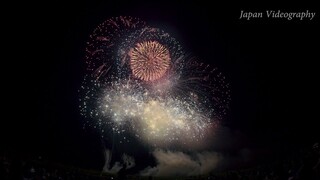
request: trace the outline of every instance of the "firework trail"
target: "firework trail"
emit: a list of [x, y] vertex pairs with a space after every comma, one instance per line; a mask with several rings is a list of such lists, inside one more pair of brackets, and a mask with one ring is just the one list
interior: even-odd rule
[[201, 62], [196, 57], [188, 56], [176, 40], [163, 30], [146, 26], [145, 22], [135, 18], [123, 16], [109, 19], [97, 27], [89, 38], [86, 50], [87, 75], [85, 76], [80, 90], [80, 111], [86, 121], [83, 125], [98, 129], [104, 137], [109, 138], [115, 133], [122, 137], [121, 142], [129, 142], [128, 134], [150, 145], [157, 147], [167, 147], [173, 145], [183, 146], [195, 144], [204, 141], [207, 135], [214, 130], [217, 125], [226, 115], [230, 100], [230, 88], [224, 76], [215, 68]]
[[[86, 59], [87, 69], [97, 80], [101, 77], [105, 78], [105, 81], [109, 80], [106, 75], [107, 73], [109, 77], [114, 77], [116, 74], [108, 74], [109, 71], [118, 66], [121, 66], [119, 61], [115, 61], [118, 57], [119, 43], [126, 41], [126, 37], [133, 32], [145, 27], [145, 22], [138, 20], [140, 19], [129, 17], [124, 17], [120, 16], [109, 19], [98, 26], [89, 37], [86, 48]], [[125, 52], [120, 52], [121, 55]]]

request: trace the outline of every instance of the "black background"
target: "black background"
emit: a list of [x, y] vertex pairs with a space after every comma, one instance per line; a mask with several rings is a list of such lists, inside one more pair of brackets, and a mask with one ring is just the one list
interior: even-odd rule
[[183, 47], [197, 55], [205, 61], [218, 67], [230, 81], [232, 89], [232, 100], [230, 117], [222, 123], [233, 131], [239, 131], [247, 137], [246, 146], [253, 149], [261, 149], [274, 153], [276, 159], [283, 153], [292, 151], [305, 147], [310, 147], [319, 140], [318, 119], [319, 95], [318, 83], [319, 71], [318, 63], [319, 57], [319, 13], [313, 20], [257, 19], [248, 21], [239, 19], [241, 10], [254, 11], [276, 10], [300, 12], [307, 10], [315, 12], [314, 6], [310, 5], [297, 7], [271, 6], [256, 8], [245, 6], [220, 6], [213, 3], [187, 2], [125, 2], [111, 3], [110, 2], [83, 3], [79, 2], [73, 4], [53, 3], [28, 5], [20, 4], [14, 5], [7, 25], [3, 27], [10, 32], [3, 35], [10, 40], [5, 45], [10, 49], [8, 58], [3, 57], [3, 89], [7, 90], [3, 95], [5, 110], [2, 115], [2, 140], [3, 150], [15, 156], [40, 155], [55, 161], [82, 167], [102, 168], [103, 159], [99, 135], [92, 131], [82, 129], [78, 106], [78, 90], [84, 74], [84, 48], [89, 35], [98, 24], [111, 17], [122, 15], [136, 16], [155, 26], [163, 29], [180, 41]]

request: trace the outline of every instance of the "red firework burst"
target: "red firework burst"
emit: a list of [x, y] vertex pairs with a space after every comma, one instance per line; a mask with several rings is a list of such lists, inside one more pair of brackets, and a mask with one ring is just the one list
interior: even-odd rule
[[136, 46], [129, 51], [130, 61], [130, 65], [133, 75], [138, 78], [145, 81], [154, 81], [161, 78], [167, 71], [169, 69], [171, 60], [170, 56], [169, 51], [166, 47], [156, 41], [145, 41], [147, 42], [137, 43]]

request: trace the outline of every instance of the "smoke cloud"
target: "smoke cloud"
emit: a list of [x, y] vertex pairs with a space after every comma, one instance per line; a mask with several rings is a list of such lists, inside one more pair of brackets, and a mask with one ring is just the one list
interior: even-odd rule
[[122, 162], [116, 161], [113, 166], [110, 168], [111, 161], [112, 157], [112, 155], [111, 151], [107, 149], [105, 152], [105, 164], [103, 168], [102, 172], [113, 174], [115, 174], [119, 172], [122, 168], [129, 169], [135, 166], [135, 159], [132, 157], [126, 154], [123, 154], [122, 157]]
[[155, 157], [157, 162], [157, 166], [153, 167], [148, 167], [139, 173], [143, 176], [192, 176], [206, 174], [213, 170], [217, 166], [218, 162], [223, 158], [219, 153], [213, 152], [207, 152], [209, 151], [198, 153], [191, 155], [181, 152], [167, 151], [159, 149], [153, 152], [154, 157]]

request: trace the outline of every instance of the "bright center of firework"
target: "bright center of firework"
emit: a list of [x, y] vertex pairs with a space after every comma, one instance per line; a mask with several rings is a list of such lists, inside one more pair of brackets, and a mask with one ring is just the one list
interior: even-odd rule
[[133, 75], [138, 78], [145, 81], [154, 81], [161, 78], [167, 71], [169, 69], [170, 65], [171, 58], [170, 57], [169, 50], [165, 47], [156, 41], [147, 41], [145, 42], [139, 43], [138, 42], [134, 48], [130, 49], [129, 55], [130, 57], [130, 65]]

